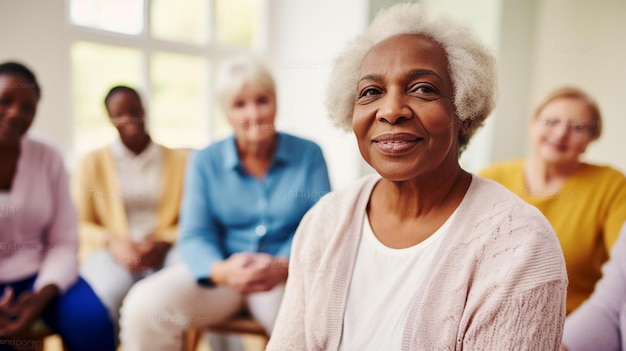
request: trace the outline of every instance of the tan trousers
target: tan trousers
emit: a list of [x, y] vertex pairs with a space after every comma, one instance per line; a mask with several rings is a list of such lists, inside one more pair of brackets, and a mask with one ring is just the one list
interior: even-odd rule
[[181, 349], [183, 332], [191, 326], [200, 328], [217, 324], [240, 312], [243, 307], [247, 306], [251, 314], [265, 327], [269, 334], [271, 333], [284, 290], [284, 283], [269, 291], [244, 295], [225, 287], [208, 288], [198, 285], [186, 266], [181, 263], [164, 269], [140, 281], [134, 285], [125, 298], [121, 309], [120, 338], [124, 351], [169, 351]]

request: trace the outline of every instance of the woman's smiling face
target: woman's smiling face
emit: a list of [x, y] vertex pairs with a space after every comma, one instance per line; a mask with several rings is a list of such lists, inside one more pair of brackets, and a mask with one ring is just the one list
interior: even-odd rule
[[542, 108], [535, 119], [531, 121], [530, 130], [530, 138], [535, 154], [542, 160], [553, 165], [565, 165], [578, 163], [582, 155], [593, 138], [594, 119], [588, 104], [583, 99], [564, 97], [555, 99]]
[[448, 70], [448, 61], [444, 49], [430, 38], [419, 35], [404, 34], [389, 38], [375, 45], [365, 57], [361, 66], [353, 117], [353, 128], [362, 157], [384, 178], [395, 181], [407, 180], [430, 173], [445, 165], [458, 164], [458, 136], [463, 127], [456, 115], [453, 99], [453, 86]]
[[39, 95], [33, 85], [28, 79], [16, 74], [5, 73], [0, 75], [0, 143], [17, 144], [30, 127], [34, 119], [39, 98]]

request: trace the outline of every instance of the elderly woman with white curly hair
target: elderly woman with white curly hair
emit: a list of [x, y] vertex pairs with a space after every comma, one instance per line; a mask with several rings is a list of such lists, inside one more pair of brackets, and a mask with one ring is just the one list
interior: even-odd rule
[[268, 349], [272, 351], [300, 350], [558, 350], [563, 330], [567, 278], [560, 246], [552, 228], [541, 213], [495, 182], [472, 175], [459, 166], [459, 155], [494, 106], [496, 86], [495, 58], [464, 26], [441, 19], [430, 19], [418, 4], [398, 4], [380, 13], [365, 33], [355, 39], [335, 61], [328, 92], [328, 109], [338, 124], [354, 132], [363, 159], [377, 171], [348, 188], [325, 196], [305, 215], [294, 237], [286, 290]]

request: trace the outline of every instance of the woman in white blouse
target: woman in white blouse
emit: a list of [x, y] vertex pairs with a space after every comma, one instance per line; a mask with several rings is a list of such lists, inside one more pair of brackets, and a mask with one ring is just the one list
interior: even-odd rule
[[136, 281], [161, 268], [165, 261], [176, 257], [170, 250], [177, 234], [178, 217], [186, 160], [186, 154], [181, 151], [170, 149], [153, 142], [145, 127], [145, 112], [139, 94], [132, 87], [116, 86], [111, 89], [105, 99], [105, 105], [111, 121], [117, 130], [120, 137], [110, 145], [92, 152], [83, 159], [78, 168], [74, 185], [74, 197], [80, 218], [80, 256], [82, 261], [81, 272], [107, 306], [112, 317], [117, 321], [120, 306], [125, 295]]

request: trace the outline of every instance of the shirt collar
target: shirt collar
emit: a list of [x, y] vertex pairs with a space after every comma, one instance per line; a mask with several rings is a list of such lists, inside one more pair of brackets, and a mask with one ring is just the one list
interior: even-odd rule
[[118, 136], [111, 145], [111, 150], [115, 159], [122, 161], [137, 162], [142, 163], [146, 163], [157, 158], [159, 154], [159, 150], [158, 145], [151, 141], [150, 140], [148, 144], [144, 150], [140, 154], [136, 155], [124, 145], [120, 138]]
[[[231, 136], [227, 142], [227, 146], [224, 153], [224, 165], [226, 169], [236, 169], [242, 167], [240, 160], [237, 153], [236, 142], [235, 137]], [[280, 132], [277, 132], [277, 147], [273, 156], [272, 164], [270, 168], [277, 164], [287, 163], [289, 159], [290, 153], [289, 147], [284, 141], [285, 139]]]

